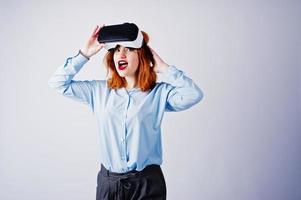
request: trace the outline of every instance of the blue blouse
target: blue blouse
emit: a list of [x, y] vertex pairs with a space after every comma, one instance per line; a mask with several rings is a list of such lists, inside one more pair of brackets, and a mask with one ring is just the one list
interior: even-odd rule
[[80, 70], [89, 59], [88, 59], [79, 52], [76, 56], [67, 58], [65, 64], [59, 67], [51, 77], [48, 83], [49, 87], [54, 88], [56, 91], [65, 96], [88, 105], [97, 119], [100, 144], [100, 161], [107, 169], [113, 172], [126, 172], [132, 170], [136, 170], [140, 171], [148, 165], [153, 164], [162, 165], [162, 159], [161, 126], [164, 111], [174, 112], [188, 109], [200, 101], [203, 97], [203, 93], [199, 87], [188, 77], [183, 72], [171, 64], [164, 73], [162, 82], [157, 82], [154, 88], [150, 91], [144, 92], [137, 88], [128, 90], [124, 88], [116, 89], [110, 89], [107, 85], [106, 80], [73, 80], [73, 78]]

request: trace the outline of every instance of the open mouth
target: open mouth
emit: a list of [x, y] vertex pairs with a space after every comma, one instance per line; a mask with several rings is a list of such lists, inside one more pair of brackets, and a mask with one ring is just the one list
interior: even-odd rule
[[126, 61], [122, 60], [120, 61], [118, 61], [118, 69], [120, 70], [124, 70], [128, 65], [128, 63]]

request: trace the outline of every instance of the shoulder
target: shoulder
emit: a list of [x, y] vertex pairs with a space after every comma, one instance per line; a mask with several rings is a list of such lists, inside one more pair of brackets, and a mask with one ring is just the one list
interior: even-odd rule
[[163, 89], [166, 89], [174, 87], [170, 84], [163, 81], [162, 82], [158, 82], [156, 83], [156, 87]]
[[107, 86], [107, 81], [105, 80], [93, 80], [94, 82], [94, 84], [102, 86]]
[[157, 82], [154, 88], [153, 89], [153, 90], [163, 92], [167, 92], [169, 91], [174, 87], [169, 84], [170, 83], [162, 82]]
[[82, 82], [91, 86], [92, 87], [100, 86], [104, 86], [106, 83], [106, 81], [104, 80], [96, 80], [92, 79], [94, 80], [85, 80], [79, 81], [77, 82]]
[[93, 88], [96, 89], [104, 90], [109, 89], [107, 86], [107, 81], [105, 80], [91, 80], [90, 82]]

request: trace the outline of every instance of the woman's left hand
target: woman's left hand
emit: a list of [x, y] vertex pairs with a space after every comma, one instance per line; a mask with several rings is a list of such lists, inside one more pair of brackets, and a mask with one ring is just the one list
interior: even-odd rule
[[154, 71], [157, 73], [162, 73], [166, 71], [168, 69], [169, 65], [163, 61], [157, 53], [148, 45], [148, 46], [150, 49], [153, 55], [154, 61], [155, 62], [153, 66], [151, 67], [154, 67]]

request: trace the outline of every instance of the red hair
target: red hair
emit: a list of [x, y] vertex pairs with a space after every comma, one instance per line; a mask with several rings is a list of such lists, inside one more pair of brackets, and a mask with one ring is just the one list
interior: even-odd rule
[[[141, 48], [137, 49], [139, 64], [136, 74], [136, 85], [143, 91], [147, 91], [151, 89], [155, 86], [157, 78], [156, 72], [155, 72], [151, 66], [155, 65], [154, 64], [153, 56], [150, 49], [147, 44], [149, 40], [149, 37], [147, 33], [143, 31], [141, 31], [143, 35], [143, 44]], [[113, 59], [114, 51], [109, 50], [105, 55], [104, 58], [104, 63], [107, 69], [107, 78], [108, 76], [107, 83], [108, 87], [112, 89], [116, 89], [124, 87], [127, 85], [126, 80], [124, 77], [120, 77], [115, 67], [114, 61]]]

